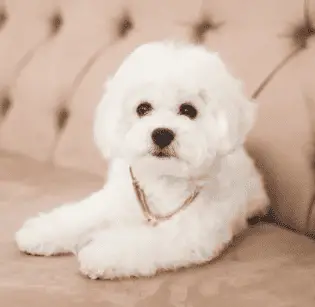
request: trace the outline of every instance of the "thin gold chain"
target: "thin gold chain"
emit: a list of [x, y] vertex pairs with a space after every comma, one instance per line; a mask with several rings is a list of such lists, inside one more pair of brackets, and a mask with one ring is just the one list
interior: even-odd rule
[[155, 225], [159, 222], [163, 221], [168, 220], [178, 213], [185, 209], [196, 199], [200, 192], [200, 187], [197, 186], [192, 194], [184, 201], [182, 205], [173, 211], [165, 215], [155, 214], [151, 211], [149, 205], [148, 205], [145, 193], [141, 187], [138, 181], [134, 175], [131, 167], [129, 167], [130, 174], [135, 192], [136, 195], [142, 210], [144, 216], [148, 222], [154, 225]]

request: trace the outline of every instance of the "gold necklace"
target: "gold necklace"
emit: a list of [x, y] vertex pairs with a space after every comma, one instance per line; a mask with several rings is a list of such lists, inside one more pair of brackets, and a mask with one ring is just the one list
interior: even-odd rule
[[134, 175], [131, 167], [129, 167], [130, 174], [135, 192], [136, 195], [142, 210], [143, 214], [147, 221], [147, 222], [153, 226], [157, 225], [159, 222], [163, 221], [168, 220], [174, 216], [176, 214], [187, 208], [196, 198], [199, 195], [200, 191], [200, 187], [197, 186], [192, 194], [186, 199], [182, 205], [173, 211], [165, 215], [155, 214], [151, 211], [148, 205], [145, 193], [141, 187], [138, 181]]

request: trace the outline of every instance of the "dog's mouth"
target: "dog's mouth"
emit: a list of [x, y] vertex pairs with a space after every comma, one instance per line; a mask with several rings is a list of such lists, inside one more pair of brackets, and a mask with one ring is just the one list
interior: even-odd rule
[[158, 158], [171, 158], [171, 155], [167, 153], [160, 151], [162, 152], [153, 153], [152, 155]]
[[176, 153], [173, 148], [162, 149], [156, 148], [152, 148], [152, 150], [150, 150], [150, 154], [155, 157], [159, 159], [165, 159], [178, 158], [177, 154]]

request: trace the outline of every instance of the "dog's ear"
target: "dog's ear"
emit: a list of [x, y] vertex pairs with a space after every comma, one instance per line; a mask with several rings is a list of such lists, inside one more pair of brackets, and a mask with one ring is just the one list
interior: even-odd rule
[[[205, 86], [204, 99], [210, 101], [207, 104], [209, 112], [216, 117], [216, 132], [218, 139], [218, 153], [222, 155], [226, 154], [232, 151], [238, 146], [243, 144], [248, 134], [254, 123], [256, 116], [256, 111], [257, 105], [246, 97], [243, 88], [242, 83], [237, 79], [233, 75], [228, 69], [218, 53], [207, 52], [207, 60], [205, 65], [206, 69], [206, 75], [207, 85]], [[213, 129], [213, 127], [208, 128]]]
[[241, 145], [245, 142], [247, 135], [253, 126], [256, 118], [256, 113], [257, 105], [246, 97], [243, 92], [241, 84], [237, 80], [233, 80], [234, 83], [231, 89], [227, 89], [224, 95], [224, 100], [223, 105], [226, 106], [218, 111], [217, 116], [220, 134], [220, 154], [226, 154], [234, 150], [237, 146]]
[[110, 158], [114, 155], [116, 150], [118, 147], [120, 134], [119, 129], [119, 125], [121, 114], [121, 105], [119, 97], [115, 96], [115, 91], [113, 88], [111, 79], [108, 79], [104, 86], [104, 93], [102, 98], [96, 109], [94, 121], [94, 140], [98, 148], [101, 152], [104, 158]]

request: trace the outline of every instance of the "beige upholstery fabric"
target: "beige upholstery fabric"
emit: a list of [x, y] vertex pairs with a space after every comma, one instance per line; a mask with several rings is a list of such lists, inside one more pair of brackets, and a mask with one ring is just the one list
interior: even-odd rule
[[92, 1], [88, 0], [0, 0], [0, 148], [5, 151], [23, 154], [42, 161], [105, 175], [105, 163], [93, 144], [92, 127], [94, 109], [100, 98], [104, 81], [117, 67], [124, 57], [138, 45], [148, 41], [164, 39], [177, 39], [202, 43], [220, 54], [235, 75], [241, 78], [250, 97], [271, 73], [276, 72], [257, 97], [260, 109], [258, 122], [250, 137], [248, 146], [264, 173], [276, 215], [282, 222], [302, 231], [315, 231], [307, 228], [312, 196], [314, 189], [313, 173], [310, 166], [311, 136], [305, 101], [314, 97], [312, 81], [314, 62], [313, 16], [315, 1], [308, 1], [306, 17], [303, 1], [289, 0], [238, 0], [234, 1], [186, 0], [159, 1], [151, 0]]
[[[79, 199], [95, 189], [99, 188], [102, 183], [99, 177], [85, 176], [77, 172], [63, 171], [41, 166], [34, 162], [4, 156], [0, 161], [1, 170], [4, 169], [5, 185], [1, 180], [0, 197], [1, 213], [0, 236], [0, 306], [19, 307], [27, 304], [33, 307], [54, 306], [63, 307], [82, 306], [130, 307], [207, 306], [226, 307], [232, 306], [241, 307], [254, 306], [289, 307], [294, 306], [313, 307], [315, 300], [315, 245], [313, 241], [304, 236], [295, 234], [271, 225], [259, 225], [247, 231], [245, 235], [239, 238], [223, 257], [209, 265], [176, 273], [164, 274], [152, 279], [107, 282], [89, 280], [79, 275], [75, 258], [70, 256], [45, 258], [22, 255], [18, 252], [12, 240], [13, 233], [23, 220], [39, 211], [46, 210], [65, 200]], [[16, 173], [17, 165], [20, 170]]]
[[124, 57], [140, 44], [150, 41], [164, 39], [177, 39], [204, 44], [214, 51], [218, 51], [233, 73], [244, 81], [245, 91], [259, 103], [258, 120], [248, 139], [247, 148], [264, 174], [276, 222], [315, 237], [314, 141], [315, 133], [315, 72], [315, 0], [114, 0], [0, 0], [0, 253], [0, 305], [10, 307], [30, 303], [34, 306], [47, 306], [47, 302], [64, 306], [207, 306], [232, 306], [314, 306], [315, 246], [311, 239], [271, 225], [261, 225], [248, 231], [244, 238], [219, 261], [206, 267], [181, 273], [166, 275], [150, 280], [106, 283], [87, 281], [76, 274], [76, 261], [70, 257], [47, 259], [20, 256], [13, 244], [13, 234], [26, 217], [64, 202], [81, 198], [102, 185], [102, 178], [106, 177], [106, 161], [102, 160], [93, 142], [92, 130], [93, 114], [102, 93], [102, 86], [107, 77], [114, 72]]

